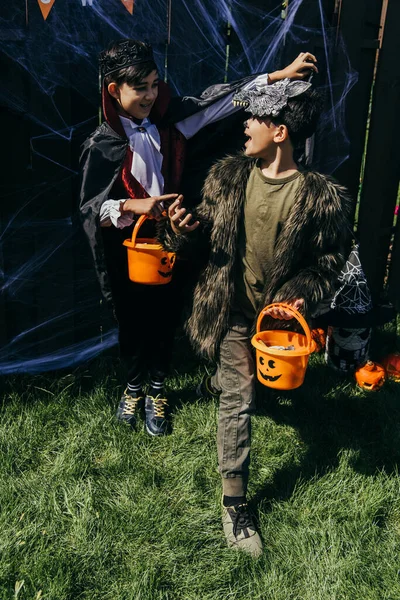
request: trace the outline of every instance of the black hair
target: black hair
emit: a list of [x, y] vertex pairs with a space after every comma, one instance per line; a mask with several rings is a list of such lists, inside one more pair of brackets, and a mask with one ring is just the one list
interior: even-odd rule
[[281, 111], [277, 117], [272, 117], [272, 122], [277, 126], [282, 124], [287, 127], [290, 139], [294, 148], [298, 147], [305, 142], [306, 139], [312, 136], [315, 132], [317, 125], [323, 106], [323, 96], [316, 90], [310, 88], [298, 96], [289, 99], [287, 105]]
[[[109, 74], [104, 77], [104, 83], [106, 87], [111, 83], [115, 83], [119, 86], [125, 83], [131, 86], [137, 85], [153, 71], [159, 71], [156, 64], [153, 59], [148, 61], [124, 67]], [[112, 59], [116, 58], [121, 46], [126, 40], [124, 40], [117, 42], [113, 42], [102, 54], [103, 57]], [[134, 42], [138, 47], [146, 48], [146, 43], [134, 40]]]

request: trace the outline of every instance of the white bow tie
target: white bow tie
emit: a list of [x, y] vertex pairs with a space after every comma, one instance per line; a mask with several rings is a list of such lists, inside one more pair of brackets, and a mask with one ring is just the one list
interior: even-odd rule
[[161, 143], [159, 131], [155, 125], [151, 123], [149, 119], [144, 119], [142, 123], [138, 125], [131, 120], [121, 116], [120, 117], [125, 132], [129, 140], [130, 147], [133, 153], [131, 172], [150, 196], [157, 196], [162, 195], [164, 186], [164, 179], [161, 172], [163, 158], [160, 151]]
[[128, 136], [130, 141], [137, 133], [144, 134], [148, 134], [153, 142], [159, 150], [160, 148], [160, 136], [157, 127], [151, 123], [149, 119], [144, 119], [140, 125], [139, 125], [128, 119], [124, 119], [124, 121], [128, 121], [129, 125], [128, 124], [125, 130]]

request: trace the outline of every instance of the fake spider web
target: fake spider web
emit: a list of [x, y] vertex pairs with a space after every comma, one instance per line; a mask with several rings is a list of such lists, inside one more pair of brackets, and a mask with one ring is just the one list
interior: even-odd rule
[[[2, 159], [3, 176], [0, 182], [0, 195], [6, 199], [0, 205], [0, 373], [37, 372], [70, 367], [87, 361], [102, 352], [112, 350], [118, 342], [117, 328], [111, 312], [101, 299], [92, 261], [77, 214], [79, 178], [78, 165], [81, 144], [99, 123], [98, 65], [97, 56], [111, 41], [124, 38], [147, 40], [152, 44], [161, 79], [166, 79], [174, 96], [196, 95], [211, 85], [281, 69], [303, 51], [311, 50], [317, 57], [320, 74], [316, 84], [326, 93], [326, 102], [315, 139], [312, 166], [319, 172], [332, 173], [348, 158], [349, 146], [344, 119], [344, 101], [359, 77], [352, 68], [338, 29], [330, 26], [330, 14], [324, 16], [323, 1], [292, 0], [283, 12], [279, 2], [271, 0], [189, 0], [136, 0], [134, 14], [126, 10], [129, 0], [55, 0], [45, 21], [39, 6], [50, 6], [48, 0], [2, 1], [0, 12], [1, 64], [0, 109], [2, 132], [11, 149]], [[244, 145], [244, 135], [237, 142]], [[198, 161], [198, 153], [191, 160]]]
[[363, 314], [369, 312], [372, 308], [372, 302], [370, 290], [361, 264], [358, 250], [359, 246], [355, 244], [338, 279], [342, 284], [335, 294], [331, 304], [331, 308], [351, 314]]

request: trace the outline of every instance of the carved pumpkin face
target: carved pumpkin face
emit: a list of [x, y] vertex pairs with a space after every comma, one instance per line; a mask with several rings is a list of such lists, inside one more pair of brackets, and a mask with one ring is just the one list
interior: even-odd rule
[[277, 374], [275, 371], [276, 366], [275, 365], [275, 360], [269, 359], [263, 356], [259, 356], [258, 363], [259, 361], [259, 373], [263, 380], [271, 382], [277, 381], [281, 376], [283, 374]]
[[363, 389], [369, 391], [375, 391], [381, 388], [385, 381], [386, 377], [386, 373], [385, 368], [377, 363], [370, 361], [366, 361], [368, 362], [361, 366], [355, 371], [355, 378], [359, 386]]
[[162, 277], [167, 279], [172, 277], [172, 271], [174, 263], [175, 263], [176, 257], [175, 253], [167, 252], [169, 253], [164, 253], [160, 260], [160, 267], [157, 273]]
[[388, 376], [396, 380], [396, 381], [400, 381], [400, 353], [392, 353], [387, 356], [383, 359], [382, 363], [386, 370]]
[[326, 332], [321, 328], [317, 328], [312, 330], [311, 331], [311, 335], [312, 339], [315, 343], [315, 350], [316, 352], [320, 352], [324, 350], [325, 349], [326, 341]]

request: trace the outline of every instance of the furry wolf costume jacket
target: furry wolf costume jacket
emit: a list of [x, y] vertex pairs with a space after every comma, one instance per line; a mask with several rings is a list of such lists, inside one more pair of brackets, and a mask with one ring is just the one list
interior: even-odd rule
[[[194, 218], [200, 221], [200, 226], [193, 232], [177, 236], [171, 229], [169, 219], [159, 223], [159, 240], [168, 249], [182, 255], [202, 260], [202, 267], [193, 294], [190, 316], [186, 322], [186, 329], [195, 351], [215, 361], [221, 340], [228, 327], [230, 309], [234, 288], [234, 268], [237, 251], [239, 224], [243, 214], [247, 181], [256, 161], [242, 154], [227, 157], [217, 162], [210, 170], [204, 185], [202, 202], [193, 213]], [[310, 171], [305, 173], [290, 214], [283, 226], [275, 246], [275, 260], [265, 284], [261, 309], [273, 301], [287, 301], [298, 298], [305, 298], [303, 313], [310, 318], [320, 303], [333, 295], [337, 278], [349, 252], [351, 234], [348, 221], [352, 203], [344, 188], [327, 176]]]

